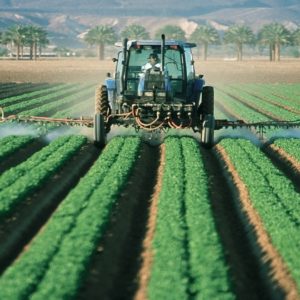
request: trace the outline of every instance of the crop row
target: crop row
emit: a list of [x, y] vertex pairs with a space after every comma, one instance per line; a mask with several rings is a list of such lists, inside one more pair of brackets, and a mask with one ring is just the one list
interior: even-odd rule
[[100, 157], [87, 174], [69, 194], [63, 201], [46, 225], [41, 233], [33, 240], [28, 249], [20, 258], [4, 272], [0, 279], [0, 299], [6, 299], [62, 299], [69, 299], [75, 295], [80, 287], [92, 256], [95, 252], [99, 242], [103, 235], [113, 207], [121, 190], [127, 181], [139, 151], [140, 139], [136, 137], [119, 138], [112, 140], [104, 150]]
[[186, 137], [181, 138], [170, 137], [165, 140], [165, 165], [162, 182], [162, 189], [159, 197], [157, 218], [154, 238], [152, 244], [154, 259], [147, 293], [150, 299], [190, 299], [191, 295], [195, 299], [233, 299], [230, 286], [222, 248], [215, 226], [211, 209], [208, 191], [208, 180], [204, 169], [198, 143], [193, 139]]
[[47, 83], [38, 83], [40, 84], [34, 83], [20, 83], [16, 84], [7, 86], [9, 87], [4, 87], [4, 90], [1, 89], [0, 92], [0, 99], [2, 99], [8, 97], [19, 95], [21, 95], [25, 93], [36, 91], [49, 86], [49, 84]]
[[240, 177], [247, 187], [253, 206], [259, 214], [275, 248], [278, 250], [300, 290], [300, 262], [298, 258], [298, 251], [300, 244], [299, 235], [300, 213], [300, 195], [295, 190], [291, 181], [286, 178], [284, 174], [279, 171], [263, 153], [248, 140], [238, 139], [223, 139], [220, 144], [228, 154]]
[[300, 146], [300, 139], [296, 138], [279, 138], [281, 139], [276, 139], [273, 144], [281, 149], [282, 149], [300, 163], [300, 150], [299, 152]]
[[289, 111], [283, 108], [277, 106], [273, 104], [267, 102], [262, 99], [250, 94], [245, 91], [241, 89], [237, 90], [230, 86], [223, 86], [222, 90], [233, 98], [234, 98], [249, 106], [254, 107], [252, 108], [260, 111], [274, 118], [288, 120], [295, 120], [299, 119], [299, 114]]
[[8, 106], [20, 101], [24, 102], [24, 101], [32, 99], [48, 93], [54, 92], [61, 89], [66, 87], [67, 85], [60, 84], [56, 84], [46, 88], [42, 88], [31, 92], [21, 94], [21, 95], [12, 96], [10, 97], [1, 99], [0, 102], [2, 106]]
[[228, 112], [233, 114], [246, 121], [251, 121], [255, 122], [260, 121], [266, 121], [270, 119], [266, 116], [248, 107], [242, 103], [233, 98], [224, 92], [218, 89], [217, 88], [215, 92], [216, 102], [221, 104]]
[[[295, 93], [295, 87], [298, 85], [286, 85], [285, 87], [281, 87], [281, 89], [275, 94], [272, 93], [272, 89], [273, 85], [267, 85], [247, 84], [241, 85], [230, 85], [235, 89], [244, 91], [258, 98], [260, 98], [266, 101], [285, 108], [292, 109], [299, 111], [299, 94], [298, 97]], [[281, 95], [277, 95], [280, 90]]]
[[7, 106], [3, 106], [5, 113], [9, 114], [22, 111], [27, 110], [30, 108], [43, 105], [48, 104], [51, 102], [55, 102], [59, 100], [67, 97], [71, 95], [75, 95], [84, 88], [84, 87], [76, 85], [68, 85], [63, 87], [63, 89], [61, 89], [61, 88], [50, 91], [49, 94], [35, 97], [34, 99], [26, 100]]
[[23, 136], [17, 136], [11, 135], [4, 138], [0, 139], [0, 162], [10, 155], [14, 152], [30, 143], [31, 142], [33, 141], [34, 137], [29, 135]]
[[64, 136], [52, 142], [48, 146], [37, 152], [24, 162], [4, 172], [0, 177], [0, 218], [10, 214], [14, 207], [19, 203], [27, 196], [35, 190], [48, 178], [62, 167], [86, 141], [86, 138], [81, 136]]

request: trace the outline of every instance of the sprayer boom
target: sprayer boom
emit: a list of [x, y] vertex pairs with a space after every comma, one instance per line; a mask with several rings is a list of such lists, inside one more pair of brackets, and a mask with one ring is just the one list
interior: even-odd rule
[[3, 110], [0, 106], [0, 123], [3, 122], [13, 121], [28, 122], [49, 123], [57, 123], [61, 125], [65, 125], [76, 126], [76, 125], [83, 126], [92, 127], [94, 123], [94, 122], [93, 118], [88, 117], [72, 118], [54, 118], [50, 117], [34, 116], [11, 115], [10, 115], [6, 117], [5, 118]]
[[249, 123], [242, 120], [238, 120], [232, 121], [224, 119], [220, 119], [222, 120], [215, 120], [215, 129], [228, 128], [239, 128], [244, 127], [248, 128], [261, 129], [269, 129], [286, 128], [284, 129], [293, 128], [300, 128], [300, 118], [299, 120], [291, 121], [269, 121], [253, 122], [249, 122]]

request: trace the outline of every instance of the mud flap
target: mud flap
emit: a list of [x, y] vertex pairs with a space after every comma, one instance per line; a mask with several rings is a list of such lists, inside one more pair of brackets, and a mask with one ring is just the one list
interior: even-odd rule
[[201, 142], [203, 146], [207, 148], [211, 148], [214, 144], [214, 136], [215, 120], [213, 115], [209, 114], [204, 116], [204, 119], [202, 127], [201, 136]]
[[106, 134], [104, 121], [104, 117], [102, 114], [98, 113], [94, 115], [94, 144], [99, 147], [104, 147], [106, 143]]

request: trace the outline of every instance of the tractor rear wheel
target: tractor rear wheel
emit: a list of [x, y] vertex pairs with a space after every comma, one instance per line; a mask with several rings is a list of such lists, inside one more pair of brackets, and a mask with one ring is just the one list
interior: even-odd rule
[[100, 113], [104, 116], [107, 117], [109, 113], [110, 108], [109, 105], [107, 87], [104, 85], [100, 85], [102, 86], [97, 87], [95, 94], [95, 114]]
[[95, 106], [94, 127], [94, 144], [98, 147], [104, 147], [106, 143], [106, 137], [108, 130], [109, 132], [109, 127], [105, 124], [105, 120], [109, 114], [109, 107], [108, 96], [107, 87], [104, 85], [99, 86], [101, 87], [97, 87], [95, 94]]

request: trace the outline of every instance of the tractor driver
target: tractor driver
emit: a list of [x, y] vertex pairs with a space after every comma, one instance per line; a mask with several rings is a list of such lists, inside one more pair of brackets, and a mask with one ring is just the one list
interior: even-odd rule
[[142, 66], [142, 71], [145, 72], [157, 72], [161, 70], [161, 64], [159, 63], [159, 59], [157, 54], [155, 53], [151, 53], [148, 58], [148, 62], [146, 64]]

